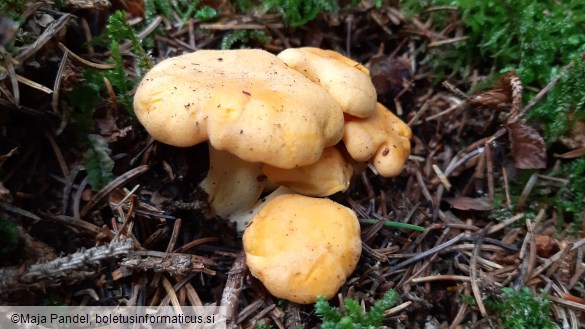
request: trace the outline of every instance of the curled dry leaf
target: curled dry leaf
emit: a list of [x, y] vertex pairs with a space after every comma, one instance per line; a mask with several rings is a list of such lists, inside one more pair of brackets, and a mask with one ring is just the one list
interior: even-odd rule
[[506, 126], [508, 130], [510, 139], [512, 154], [515, 167], [519, 169], [538, 169], [546, 167], [546, 148], [544, 140], [538, 131], [527, 124], [525, 120], [520, 120], [507, 124]]
[[445, 198], [444, 200], [448, 202], [453, 208], [460, 210], [467, 210], [488, 211], [493, 209], [493, 204], [486, 199], [474, 198], [462, 196], [457, 196], [452, 198]]
[[537, 252], [538, 256], [546, 258], [548, 258], [558, 251], [558, 246], [556, 242], [550, 236], [546, 235], [538, 234], [535, 238], [537, 248]]
[[470, 104], [475, 107], [486, 107], [492, 109], [501, 109], [510, 103], [514, 103], [521, 99], [521, 85], [515, 72], [510, 72], [499, 79], [492, 89], [478, 93], [478, 94], [470, 96], [468, 100]]

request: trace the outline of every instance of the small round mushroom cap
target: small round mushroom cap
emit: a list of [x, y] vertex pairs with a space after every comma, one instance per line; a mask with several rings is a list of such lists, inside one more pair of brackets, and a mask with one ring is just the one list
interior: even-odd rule
[[304, 195], [322, 197], [331, 195], [335, 193], [348, 190], [353, 171], [352, 165], [347, 162], [337, 147], [333, 146], [325, 149], [320, 159], [315, 163], [305, 166], [289, 169], [285, 169], [267, 165], [263, 166], [262, 171], [267, 177], [269, 181], [278, 185], [284, 186], [296, 192]]
[[385, 177], [399, 176], [410, 153], [410, 140], [412, 136], [411, 129], [402, 121], [383, 105], [378, 103], [376, 109], [376, 113], [368, 118], [355, 118], [347, 117], [343, 139], [346, 149], [353, 159], [359, 162], [371, 162], [379, 173]]
[[339, 104], [344, 112], [361, 118], [370, 116], [374, 114], [377, 100], [377, 96], [375, 88], [371, 80], [368, 69], [359, 63], [334, 51], [308, 47], [302, 48], [289, 48], [276, 55], [290, 67], [300, 72], [306, 76], [312, 81], [326, 89]]
[[361, 252], [360, 226], [355, 213], [348, 208], [327, 199], [315, 198], [293, 194], [285, 194], [272, 199], [258, 212], [244, 233], [243, 242], [248, 266], [253, 276], [259, 279], [274, 296], [297, 303], [306, 304], [315, 302], [318, 296], [333, 297], [357, 265]]
[[263, 162], [283, 168], [292, 168], [313, 163], [319, 159], [324, 148], [335, 144], [341, 139], [343, 132], [343, 112], [329, 93], [298, 72], [290, 68], [275, 56], [265, 51], [253, 49], [234, 50], [202, 50], [162, 61], [147, 73], [137, 90], [134, 100], [134, 109], [139, 120], [151, 135], [161, 142], [177, 146], [190, 146], [208, 140], [215, 149], [227, 151], [248, 162]]

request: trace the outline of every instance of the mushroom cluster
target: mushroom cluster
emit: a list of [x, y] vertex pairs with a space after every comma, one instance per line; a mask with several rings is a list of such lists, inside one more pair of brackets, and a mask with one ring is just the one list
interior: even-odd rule
[[[354, 211], [323, 197], [348, 189], [355, 164], [370, 162], [382, 176], [389, 177], [399, 175], [409, 155], [411, 132], [408, 126], [379, 103], [367, 68], [337, 52], [313, 48], [286, 49], [278, 55], [255, 49], [223, 50], [202, 50], [162, 61], [146, 74], [136, 91], [134, 108], [139, 121], [155, 139], [174, 146], [187, 147], [205, 142], [209, 144], [210, 166], [207, 176], [199, 186], [209, 195], [208, 201], [213, 214], [234, 221], [239, 231], [244, 231], [243, 243], [250, 271], [275, 296], [299, 303], [313, 303], [319, 295], [329, 298], [333, 296], [356, 267], [361, 253], [360, 226]], [[268, 183], [281, 187], [261, 200]]]

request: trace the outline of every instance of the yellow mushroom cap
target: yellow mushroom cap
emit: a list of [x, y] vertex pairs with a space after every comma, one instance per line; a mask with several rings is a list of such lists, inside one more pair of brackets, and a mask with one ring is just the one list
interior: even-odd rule
[[302, 48], [289, 48], [276, 55], [290, 67], [300, 72], [306, 76], [312, 81], [326, 89], [339, 104], [344, 112], [357, 117], [367, 117], [374, 114], [377, 100], [377, 96], [375, 88], [371, 80], [368, 69], [362, 65], [334, 51], [308, 47]]
[[136, 92], [134, 100], [134, 109], [139, 120], [153, 137], [161, 142], [177, 146], [191, 146], [206, 140], [216, 149], [227, 151], [248, 162], [262, 162], [285, 168], [292, 168], [313, 163], [320, 158], [323, 148], [334, 145], [341, 139], [343, 132], [343, 114], [338, 104], [326, 91], [298, 72], [290, 68], [275, 56], [265, 51], [254, 49], [233, 50], [202, 50], [162, 61], [147, 73]]
[[305, 166], [289, 169], [280, 168], [268, 165], [264, 165], [262, 170], [270, 182], [286, 187], [298, 193], [309, 196], [317, 196], [322, 197], [331, 195], [338, 192], [345, 191], [349, 188], [351, 178], [353, 171], [352, 165], [346, 161], [336, 146], [325, 148], [320, 159], [315, 163]]
[[402, 121], [383, 105], [378, 103], [376, 109], [376, 113], [368, 118], [346, 118], [345, 128], [343, 140], [347, 150], [353, 159], [359, 162], [371, 162], [379, 173], [385, 177], [399, 176], [410, 153], [410, 140], [412, 136], [411, 129]]
[[252, 275], [259, 279], [274, 296], [298, 303], [306, 304], [315, 302], [318, 296], [332, 298], [356, 267], [361, 254], [360, 226], [355, 213], [348, 208], [327, 199], [314, 198], [293, 194], [285, 194], [268, 201], [253, 219], [244, 232], [243, 243], [248, 266]]

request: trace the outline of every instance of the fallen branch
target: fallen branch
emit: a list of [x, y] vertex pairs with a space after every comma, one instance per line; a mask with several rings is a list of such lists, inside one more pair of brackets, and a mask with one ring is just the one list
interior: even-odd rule
[[0, 268], [0, 296], [5, 296], [12, 293], [29, 290], [42, 290], [48, 287], [56, 287], [65, 284], [73, 284], [85, 279], [96, 275], [95, 269], [103, 262], [123, 257], [127, 255], [134, 247], [131, 239], [125, 239], [120, 241], [115, 241], [107, 245], [99, 246], [84, 250], [43, 263], [39, 263], [28, 266], [15, 266]]

